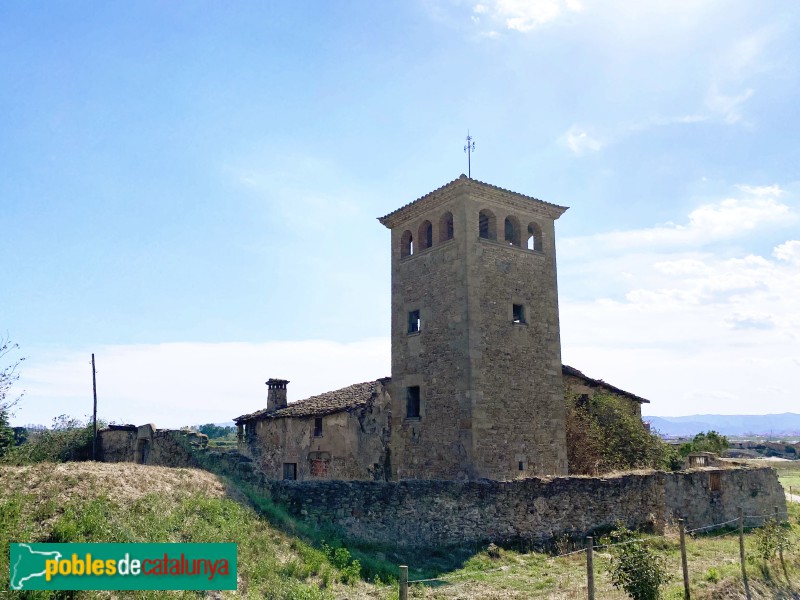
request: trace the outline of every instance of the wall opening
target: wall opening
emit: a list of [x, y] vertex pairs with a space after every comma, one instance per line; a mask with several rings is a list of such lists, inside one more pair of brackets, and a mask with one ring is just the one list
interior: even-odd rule
[[496, 230], [496, 219], [494, 214], [488, 209], [482, 209], [479, 214], [479, 237], [486, 239], [495, 240], [497, 239]]
[[150, 444], [149, 440], [144, 439], [140, 439], [137, 443], [135, 462], [144, 465], [148, 464], [149, 457], [150, 451]]
[[522, 324], [526, 323], [524, 305], [520, 304], [512, 304], [512, 317], [513, 323], [518, 324]]
[[283, 480], [297, 480], [297, 467], [296, 463], [283, 463]]
[[419, 419], [421, 415], [420, 412], [420, 386], [411, 386], [407, 388], [406, 399], [406, 418], [413, 419]]
[[401, 257], [404, 257], [413, 255], [414, 248], [413, 247], [413, 237], [410, 231], [406, 230], [401, 236], [400, 247], [400, 251]]
[[710, 473], [710, 479], [709, 483], [711, 492], [717, 492], [721, 491], [721, 473]]
[[516, 246], [521, 246], [521, 241], [520, 224], [516, 217], [510, 216], [505, 219], [504, 228], [504, 239], [508, 244]]
[[314, 437], [321, 437], [323, 434], [323, 417], [315, 417], [314, 422]]
[[432, 247], [433, 243], [433, 228], [431, 222], [426, 220], [420, 226], [418, 232], [418, 247], [422, 250]]
[[408, 313], [408, 334], [421, 332], [421, 325], [420, 310], [413, 310]]
[[454, 227], [453, 216], [451, 212], [447, 211], [441, 216], [439, 223], [439, 242], [442, 242], [453, 239], [454, 235]]
[[533, 222], [528, 225], [528, 235], [527, 246], [528, 250], [543, 251], [543, 240], [541, 227], [537, 223]]

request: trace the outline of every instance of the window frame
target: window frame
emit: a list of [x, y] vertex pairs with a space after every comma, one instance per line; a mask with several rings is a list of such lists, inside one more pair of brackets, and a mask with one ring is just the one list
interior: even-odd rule
[[[406, 387], [406, 401], [405, 420], [421, 420], [422, 416], [422, 400], [421, 387], [418, 385]], [[413, 408], [414, 410], [409, 410]]]

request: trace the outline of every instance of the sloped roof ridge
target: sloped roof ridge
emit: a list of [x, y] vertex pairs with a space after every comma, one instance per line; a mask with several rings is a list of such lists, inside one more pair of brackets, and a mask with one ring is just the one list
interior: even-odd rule
[[491, 189], [515, 195], [527, 199], [532, 200], [559, 209], [568, 209], [566, 207], [545, 201], [538, 198], [485, 182], [468, 177], [462, 173], [459, 177], [429, 192], [383, 216], [377, 219], [382, 223], [389, 218], [412, 205], [438, 193], [447, 188], [461, 182], [478, 184]]
[[273, 410], [263, 409], [237, 417], [234, 421], [243, 421], [261, 417], [268, 418], [279, 418], [297, 416], [317, 416], [339, 412], [366, 404], [370, 398], [376, 393], [379, 384], [385, 384], [388, 378], [380, 378], [375, 380], [353, 384], [339, 389], [326, 392], [305, 398], [289, 404], [284, 408]]
[[586, 375], [578, 369], [562, 363], [562, 374], [574, 376], [584, 380], [592, 387], [603, 386], [612, 391], [625, 396], [640, 403], [650, 403], [650, 401], [642, 397], [617, 387], [608, 383], [601, 379], [595, 379]]

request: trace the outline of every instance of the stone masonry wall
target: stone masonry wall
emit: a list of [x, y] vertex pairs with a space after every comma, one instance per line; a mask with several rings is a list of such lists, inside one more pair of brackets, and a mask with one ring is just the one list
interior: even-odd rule
[[[441, 546], [480, 541], [544, 541], [563, 534], [582, 536], [621, 520], [631, 527], [649, 524], [657, 529], [679, 517], [685, 518], [689, 528], [731, 520], [737, 516], [737, 507], [742, 506], [747, 515], [771, 514], [774, 506], [785, 512], [785, 497], [774, 470], [769, 468], [736, 468], [731, 469], [702, 469], [672, 473], [662, 472], [635, 473], [605, 478], [568, 477], [549, 479], [532, 478], [505, 482], [481, 481], [466, 482], [431, 480], [413, 480], [397, 482], [334, 481], [294, 482], [260, 480], [257, 484], [274, 501], [286, 506], [291, 514], [318, 526], [329, 524], [340, 528], [345, 536], [363, 541], [409, 547]], [[720, 491], [711, 491], [711, 477], [719, 477]]]
[[104, 462], [125, 462], [172, 467], [197, 467], [198, 464], [191, 451], [196, 447], [206, 446], [207, 437], [194, 431], [172, 430], [158, 430], [152, 424], [138, 427], [130, 426], [117, 426], [111, 429], [105, 429], [98, 432], [99, 450], [100, 460]]
[[284, 479], [284, 464], [295, 464], [297, 480], [316, 479], [345, 479], [382, 480], [390, 478], [387, 472], [387, 453], [390, 431], [390, 415], [389, 396], [381, 385], [378, 392], [365, 406], [322, 416], [322, 436], [314, 436], [315, 417], [263, 418], [248, 425], [248, 432], [239, 444], [239, 452], [253, 461], [253, 467], [271, 479]]
[[[395, 479], [480, 479], [509, 480], [519, 476], [567, 474], [564, 410], [557, 295], [554, 221], [564, 209], [463, 178], [402, 209], [401, 214], [384, 223], [392, 229], [392, 466]], [[481, 209], [494, 214], [492, 239], [479, 238]], [[419, 416], [407, 414], [407, 389], [418, 387], [420, 394]], [[453, 239], [444, 240], [437, 225], [448, 212], [453, 217]], [[527, 249], [528, 225], [541, 230], [542, 249]], [[421, 331], [408, 333], [409, 312], [420, 310]], [[517, 226], [515, 245], [504, 241], [506, 217]], [[433, 224], [433, 246], [427, 249], [420, 242], [427, 223]], [[513, 323], [513, 304], [525, 305], [525, 323]], [[404, 257], [409, 234], [415, 241], [413, 254]]]

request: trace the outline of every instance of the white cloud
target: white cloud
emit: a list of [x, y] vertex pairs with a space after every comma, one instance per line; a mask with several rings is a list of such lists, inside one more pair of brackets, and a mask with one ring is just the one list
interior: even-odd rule
[[600, 140], [590, 136], [588, 132], [575, 124], [563, 135], [563, 141], [570, 150], [575, 154], [579, 156], [587, 152], [594, 152], [598, 151], [604, 146]]
[[[266, 380], [270, 377], [289, 378], [289, 397], [291, 401], [363, 381], [390, 375], [390, 347], [388, 339], [376, 338], [345, 344], [321, 340], [251, 344], [239, 343], [174, 343], [106, 346], [95, 350], [97, 362], [98, 412], [101, 418], [137, 424], [155, 421], [158, 427], [171, 427], [210, 422], [224, 422], [266, 406]], [[83, 351], [50, 349], [38, 351], [32, 348], [18, 387], [27, 392], [14, 422], [49, 424], [51, 419], [61, 413], [81, 417], [91, 413], [91, 368], [89, 364], [90, 350]]]
[[731, 95], [723, 94], [719, 89], [717, 83], [712, 83], [706, 97], [705, 104], [708, 109], [714, 114], [723, 119], [725, 123], [732, 124], [739, 123], [742, 119], [742, 108], [744, 104], [754, 93], [754, 89], [747, 89], [736, 95]]
[[773, 251], [773, 255], [780, 260], [796, 264], [800, 264], [800, 241], [796, 240], [790, 240], [776, 247]]
[[[573, 244], [568, 252], [560, 252], [559, 280], [580, 280], [580, 286], [561, 284], [561, 313], [563, 360], [587, 372], [653, 401], [644, 411], [649, 414], [670, 415], [701, 413], [761, 413], [797, 410], [796, 382], [800, 376], [800, 277], [800, 240], [784, 241], [765, 253], [741, 248], [749, 239], [744, 234], [766, 224], [791, 222], [794, 216], [789, 207], [776, 199], [785, 194], [779, 186], [738, 186], [744, 197], [707, 204], [691, 212], [686, 223], [591, 236], [592, 244]], [[738, 250], [727, 246], [725, 255], [715, 252], [715, 243], [736, 238]], [[584, 300], [569, 295], [587, 290], [593, 290]]]
[[703, 246], [718, 241], [740, 237], [761, 227], [776, 224], [785, 225], [795, 221], [797, 216], [787, 204], [778, 200], [783, 193], [779, 186], [738, 186], [743, 193], [741, 198], [728, 198], [721, 201], [702, 205], [689, 214], [687, 222], [683, 224], [666, 223], [655, 227], [591, 235], [581, 238], [568, 238], [561, 242], [561, 252], [583, 254], [589, 248], [602, 248], [607, 251], [640, 248]]
[[556, 19], [566, 12], [582, 12], [583, 4], [578, 0], [494, 0], [491, 2], [479, 3], [473, 6], [473, 13], [490, 15], [494, 18], [504, 23], [506, 28], [524, 33], [532, 31], [538, 27]]

